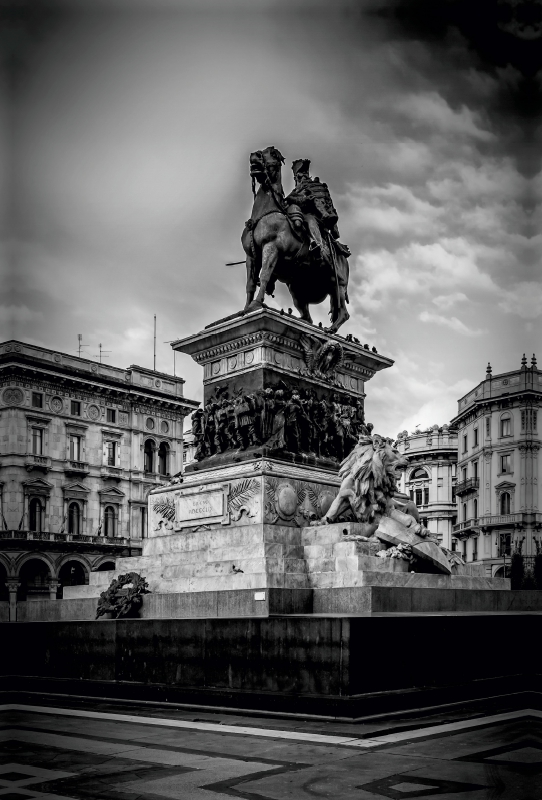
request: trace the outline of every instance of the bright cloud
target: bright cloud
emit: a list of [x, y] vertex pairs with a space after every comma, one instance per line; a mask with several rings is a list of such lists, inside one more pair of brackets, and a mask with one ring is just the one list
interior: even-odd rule
[[484, 333], [484, 331], [472, 329], [467, 326], [456, 317], [447, 317], [427, 311], [424, 311], [419, 314], [420, 321], [426, 323], [434, 323], [449, 328], [455, 332], [469, 336], [476, 336]]

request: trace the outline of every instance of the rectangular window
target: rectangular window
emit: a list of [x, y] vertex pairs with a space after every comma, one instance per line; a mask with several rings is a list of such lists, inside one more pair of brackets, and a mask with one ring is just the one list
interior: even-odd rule
[[40, 393], [36, 392], [32, 392], [32, 407], [37, 408], [43, 408], [43, 395]]
[[476, 480], [479, 476], [478, 473], [479, 463], [478, 461], [474, 461], [472, 467], [473, 465], [473, 476]]
[[70, 456], [70, 460], [75, 461], [81, 461], [81, 437], [77, 435], [70, 435], [69, 440]]
[[506, 417], [501, 419], [501, 437], [510, 436], [511, 434], [511, 417]]
[[76, 416], [81, 416], [81, 402], [72, 400], [70, 408], [71, 408], [71, 412], [70, 410], [71, 415]]
[[429, 502], [429, 489], [428, 487], [424, 487], [423, 494], [424, 492], [424, 505], [427, 505]]
[[492, 418], [488, 417], [486, 419], [486, 436], [489, 437], [491, 436], [491, 419]]
[[465, 467], [463, 468], [462, 469], [462, 481], [466, 481], [467, 479], [467, 468]]
[[416, 490], [416, 506], [421, 506], [422, 504], [422, 489], [420, 488]]
[[505, 455], [501, 455], [501, 473], [511, 473], [512, 469], [511, 468], [511, 457], [510, 453]]
[[506, 555], [507, 556], [511, 556], [511, 534], [500, 534], [500, 541], [499, 554], [501, 557]]
[[117, 446], [117, 442], [111, 441], [106, 442], [106, 449], [107, 457], [106, 461], [108, 466], [116, 466]]
[[463, 452], [467, 452], [468, 446], [468, 439], [467, 434], [464, 434], [463, 437]]
[[473, 537], [473, 546], [472, 559], [473, 561], [477, 561], [478, 555], [478, 541], [477, 537]]
[[35, 455], [43, 455], [43, 429], [37, 428], [32, 428], [32, 453]]
[[140, 510], [140, 532], [141, 538], [146, 538], [147, 533], [146, 526], [146, 508], [142, 507]]
[[478, 436], [478, 427], [474, 428], [474, 447], [477, 447], [479, 443]]
[[453, 552], [456, 552], [457, 550], [457, 541], [456, 539], [452, 539], [452, 548], [451, 548]]
[[452, 503], [455, 502], [456, 498], [456, 488], [454, 485], [452, 488], [452, 499], [451, 497]]
[[410, 494], [410, 498], [414, 503], [415, 498], [414, 491], [412, 488], [409, 493]]
[[108, 422], [115, 423], [116, 421], [116, 411], [115, 409], [107, 408], [106, 411], [106, 421]]

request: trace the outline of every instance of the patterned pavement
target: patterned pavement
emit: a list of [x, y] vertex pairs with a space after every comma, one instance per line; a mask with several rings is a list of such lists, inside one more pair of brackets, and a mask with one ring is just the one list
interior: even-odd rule
[[0, 800], [112, 800], [219, 800], [231, 797], [252, 800], [313, 800], [317, 798], [340, 798], [344, 800], [377, 800], [381, 798], [432, 798], [460, 800], [540, 800], [542, 796], [542, 712], [531, 710], [500, 713], [456, 713], [443, 717], [364, 724], [238, 716], [202, 711], [139, 708], [122, 713], [97, 704], [81, 708], [21, 705], [1, 706]]

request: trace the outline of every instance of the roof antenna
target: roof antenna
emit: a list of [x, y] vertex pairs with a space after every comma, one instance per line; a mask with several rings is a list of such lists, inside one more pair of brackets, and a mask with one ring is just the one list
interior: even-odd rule
[[113, 351], [107, 351], [103, 350], [102, 345], [103, 344], [99, 343], [99, 354], [95, 354], [94, 357], [99, 357], [100, 365], [102, 362], [102, 358], [106, 358], [110, 356], [108, 355], [103, 355], [109, 353]]
[[91, 345], [83, 344], [83, 341], [82, 343], [83, 336], [81, 333], [77, 334], [78, 340], [78, 356], [80, 359], [81, 355], [81, 348], [85, 347], [89, 347]]
[[154, 341], [153, 362], [153, 370], [156, 371], [156, 314], [154, 314]]

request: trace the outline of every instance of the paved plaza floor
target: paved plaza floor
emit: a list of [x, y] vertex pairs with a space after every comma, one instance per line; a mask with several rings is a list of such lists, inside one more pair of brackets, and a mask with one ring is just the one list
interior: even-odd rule
[[458, 800], [539, 800], [542, 796], [542, 712], [535, 710], [508, 710], [492, 705], [449, 709], [446, 713], [367, 719], [356, 722], [233, 714], [217, 711], [87, 702], [49, 697], [0, 706], [2, 750], [0, 760], [0, 800], [166, 800], [220, 800], [233, 797], [254, 800], [299, 800], [337, 797], [343, 800], [375, 800], [379, 798], [454, 798]]

